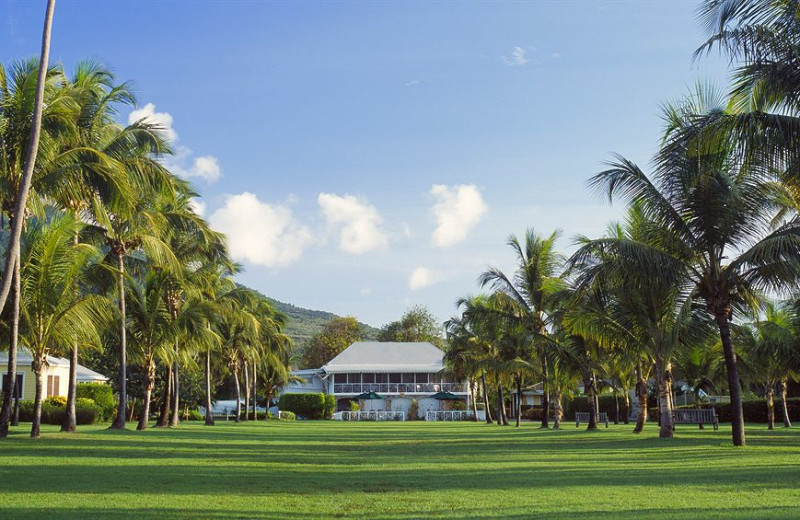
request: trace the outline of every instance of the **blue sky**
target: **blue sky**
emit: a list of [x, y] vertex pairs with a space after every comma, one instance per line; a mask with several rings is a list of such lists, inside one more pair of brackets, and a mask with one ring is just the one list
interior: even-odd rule
[[[89, 57], [110, 65], [121, 80], [134, 80], [140, 106], [133, 115], [121, 114], [121, 121], [149, 116], [169, 126], [178, 155], [168, 163], [175, 171], [190, 178], [203, 196], [200, 206], [212, 225], [229, 234], [231, 250], [246, 269], [238, 280], [282, 301], [350, 316], [377, 326], [399, 317], [411, 304], [425, 304], [442, 320], [453, 314], [457, 297], [478, 292], [475, 279], [487, 265], [513, 270], [513, 260], [505, 238], [531, 227], [542, 233], [563, 229], [562, 249], [570, 251], [575, 234], [597, 236], [620, 212], [586, 190], [586, 181], [616, 151], [646, 166], [659, 140], [659, 104], [682, 96], [696, 80], [712, 80], [724, 87], [727, 65], [715, 55], [693, 63], [692, 54], [704, 37], [694, 14], [698, 1], [365, 2], [153, 1], [142, 2], [58, 0], [54, 22], [51, 60], [70, 66]], [[3, 63], [38, 53], [44, 1], [2, 1], [0, 43]]]

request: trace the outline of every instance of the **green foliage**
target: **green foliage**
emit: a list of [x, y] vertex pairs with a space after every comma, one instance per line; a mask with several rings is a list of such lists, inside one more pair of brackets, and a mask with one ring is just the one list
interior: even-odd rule
[[324, 406], [323, 417], [327, 419], [331, 419], [336, 409], [336, 399], [334, 395], [326, 394], [324, 397]]
[[282, 410], [278, 419], [281, 420], [293, 421], [296, 420], [296, 415], [294, 412], [288, 411], [289, 410], [285, 411]]
[[46, 405], [58, 407], [62, 407], [62, 408], [66, 407], [67, 402], [67, 398], [64, 396], [51, 396], [43, 400], [43, 405]]
[[[78, 425], [83, 425], [94, 424], [100, 422], [103, 416], [102, 410], [93, 400], [85, 398], [76, 398], [76, 421]], [[66, 399], [62, 397], [63, 401], [58, 399], [49, 398], [42, 401], [41, 422], [43, 424], [60, 425], [64, 422]], [[33, 418], [34, 401], [30, 400], [24, 400], [20, 402], [20, 421], [25, 422], [31, 422]]]
[[462, 401], [453, 401], [451, 404], [450, 409], [458, 411], [462, 411], [466, 410], [466, 404]]
[[415, 397], [411, 402], [411, 404], [408, 410], [407, 416], [407, 420], [419, 420], [419, 406], [418, 401]]
[[440, 348], [444, 346], [443, 331], [437, 322], [435, 317], [426, 307], [417, 305], [408, 309], [399, 321], [395, 321], [383, 326], [377, 338], [379, 341], [394, 342], [429, 342]]
[[319, 393], [299, 393], [297, 394], [282, 394], [278, 405], [280, 410], [286, 410], [294, 413], [299, 417], [306, 419], [321, 419], [326, 418], [326, 398], [325, 394]]
[[[287, 316], [288, 320], [284, 332], [293, 340], [296, 345], [302, 345], [323, 331], [328, 323], [341, 317], [329, 312], [307, 309], [290, 304], [267, 298], [277, 311]], [[366, 340], [376, 338], [380, 330], [358, 321], [360, 337]]]
[[300, 364], [301, 368], [316, 368], [321, 367], [340, 353], [353, 343], [361, 339], [359, 324], [354, 317], [334, 318], [326, 324], [321, 332], [310, 339], [305, 346]]
[[349, 407], [350, 411], [356, 412], [360, 410], [360, 404], [356, 401], [354, 400], [349, 402]]
[[76, 395], [77, 399], [84, 398], [92, 400], [101, 410], [101, 416], [99, 420], [104, 421], [112, 420], [114, 415], [116, 406], [112, 389], [109, 385], [98, 383], [78, 383], [76, 391]]

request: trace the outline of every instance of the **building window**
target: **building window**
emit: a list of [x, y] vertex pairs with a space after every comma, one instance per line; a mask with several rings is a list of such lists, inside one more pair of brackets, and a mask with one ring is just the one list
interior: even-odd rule
[[361, 374], [359, 373], [350, 373], [352, 374], [348, 374], [348, 383], [352, 384], [361, 383]]
[[47, 378], [47, 390], [46, 397], [59, 396], [60, 380], [60, 376], [48, 375]]
[[403, 373], [401, 377], [401, 382], [404, 383], [408, 384], [410, 383], [414, 383], [414, 374], [412, 373]]
[[363, 383], [368, 383], [370, 384], [375, 383], [375, 374], [371, 373], [367, 373], [363, 374]]
[[389, 376], [389, 382], [392, 383], [400, 383], [401, 381], [401, 374], [397, 373], [390, 373]]
[[418, 384], [427, 384], [428, 382], [428, 374], [426, 373], [418, 373], [416, 374], [415, 375], [416, 381], [414, 381]]
[[347, 383], [347, 375], [345, 374], [334, 374], [334, 383], [337, 384], [342, 384]]
[[[12, 394], [14, 399], [22, 399], [23, 381], [23, 374], [19, 372], [16, 376], [16, 385]], [[2, 373], [2, 387], [3, 391], [6, 387], [7, 373]]]
[[376, 374], [375, 375], [375, 382], [383, 384], [388, 383], [388, 374], [384, 373], [378, 373]]

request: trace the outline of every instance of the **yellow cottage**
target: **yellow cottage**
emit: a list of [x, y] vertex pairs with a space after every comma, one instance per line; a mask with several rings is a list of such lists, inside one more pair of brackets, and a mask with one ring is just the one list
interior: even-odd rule
[[[66, 397], [68, 389], [69, 373], [69, 359], [47, 356], [48, 365], [44, 375], [44, 398], [55, 396], [62, 396]], [[33, 400], [35, 396], [35, 375], [31, 367], [33, 359], [30, 352], [20, 347], [17, 358], [17, 396], [23, 400]], [[77, 383], [108, 383], [108, 378], [81, 365], [77, 367]], [[0, 370], [2, 385], [0, 389], [5, 388], [8, 369], [8, 353], [3, 351], [0, 355]]]

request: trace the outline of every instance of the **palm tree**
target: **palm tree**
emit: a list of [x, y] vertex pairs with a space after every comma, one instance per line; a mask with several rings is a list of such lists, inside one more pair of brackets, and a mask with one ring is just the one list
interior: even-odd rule
[[528, 229], [522, 242], [515, 236], [510, 236], [507, 243], [514, 250], [517, 262], [517, 269], [513, 277], [509, 277], [497, 268], [490, 268], [479, 277], [479, 283], [484, 287], [489, 286], [494, 290], [506, 294], [510, 303], [509, 309], [529, 332], [530, 338], [536, 341], [543, 385], [543, 415], [541, 426], [546, 429], [549, 425], [549, 396], [547, 342], [541, 339], [547, 336], [548, 314], [552, 309], [553, 297], [563, 286], [559, 273], [564, 260], [563, 256], [555, 250], [555, 244], [561, 232], [557, 231], [546, 237], [536, 234], [533, 229]]
[[81, 280], [90, 264], [99, 260], [101, 256], [95, 247], [84, 244], [73, 245], [72, 237], [81, 224], [68, 216], [52, 216], [48, 223], [37, 221], [31, 224], [26, 234], [22, 257], [23, 265], [21, 272], [21, 298], [24, 303], [21, 307], [21, 340], [33, 356], [33, 367], [36, 377], [36, 393], [31, 437], [38, 437], [39, 433], [44, 371], [47, 365], [47, 358], [53, 349], [70, 344], [77, 335], [79, 342], [100, 345], [100, 339], [97, 327], [110, 319], [107, 302], [102, 296], [81, 294], [78, 290]]
[[794, 285], [800, 275], [800, 220], [791, 217], [773, 227], [770, 216], [778, 210], [782, 196], [772, 171], [751, 167], [724, 141], [709, 138], [703, 127], [696, 126], [695, 114], [724, 112], [708, 103], [710, 96], [702, 94], [669, 112], [669, 125], [664, 144], [656, 159], [656, 169], [652, 180], [633, 163], [618, 156], [609, 169], [593, 177], [592, 184], [606, 192], [610, 198], [621, 197], [640, 207], [648, 219], [659, 246], [648, 251], [641, 249], [637, 254], [650, 256], [656, 281], [664, 272], [683, 271], [685, 277], [684, 290], [704, 305], [707, 312], [715, 321], [722, 341], [731, 399], [733, 444], [737, 446], [745, 445], [741, 390], [736, 354], [732, 340], [730, 321], [734, 313], [757, 304], [759, 291], [768, 290], [781, 292]]

